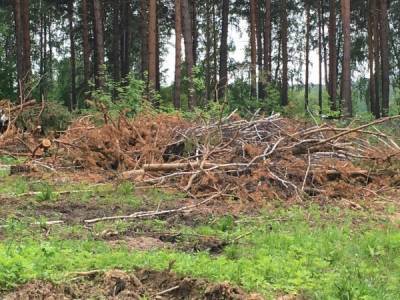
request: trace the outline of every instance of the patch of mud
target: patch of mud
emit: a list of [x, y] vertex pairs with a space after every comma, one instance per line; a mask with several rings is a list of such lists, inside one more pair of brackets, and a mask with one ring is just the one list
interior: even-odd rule
[[227, 283], [215, 284], [202, 280], [178, 276], [168, 271], [161, 272], [145, 270], [141, 270], [134, 273], [128, 273], [118, 270], [113, 270], [105, 273], [93, 272], [78, 274], [67, 283], [59, 284], [37, 281], [22, 286], [15, 291], [4, 296], [3, 300], [23, 300], [38, 299], [49, 300], [58, 299], [62, 300], [79, 299], [148, 299], [158, 299], [162, 300], [177, 299], [195, 299], [218, 300], [222, 299], [231, 300], [260, 300], [264, 298], [255, 294], [249, 295], [242, 290]]

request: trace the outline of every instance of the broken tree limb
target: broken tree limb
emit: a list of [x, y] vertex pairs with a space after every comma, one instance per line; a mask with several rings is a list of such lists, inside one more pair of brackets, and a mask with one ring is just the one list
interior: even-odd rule
[[130, 215], [122, 216], [114, 216], [99, 218], [84, 220], [85, 225], [86, 224], [92, 224], [105, 221], [126, 220], [141, 218], [147, 217], [151, 217], [170, 214], [172, 213], [176, 213], [185, 211], [189, 211], [200, 206], [205, 204], [218, 197], [223, 193], [218, 193], [211, 196], [196, 204], [180, 207], [182, 208], [166, 210], [158, 211], [146, 211], [136, 212]]
[[126, 171], [121, 174], [122, 179], [128, 179], [133, 178], [139, 176], [143, 176], [147, 172], [166, 172], [184, 170], [196, 170], [202, 167], [205, 171], [209, 170], [218, 169], [229, 169], [236, 168], [245, 167], [249, 164], [234, 163], [230, 164], [217, 164], [208, 162], [196, 161], [197, 162], [177, 163], [153, 164], [149, 164], [143, 165], [141, 169]]
[[355, 128], [349, 129], [346, 131], [341, 132], [329, 138], [323, 140], [317, 143], [317, 145], [328, 143], [337, 139], [343, 136], [356, 132], [360, 131], [364, 129], [375, 125], [384, 123], [395, 119], [399, 119], [400, 117], [400, 115], [395, 115], [397, 116], [393, 116], [380, 119], [374, 121]]
[[32, 100], [25, 102], [20, 104], [20, 105], [10, 108], [9, 112], [12, 113], [16, 111], [25, 109], [27, 107], [32, 106], [36, 104], [36, 100]]

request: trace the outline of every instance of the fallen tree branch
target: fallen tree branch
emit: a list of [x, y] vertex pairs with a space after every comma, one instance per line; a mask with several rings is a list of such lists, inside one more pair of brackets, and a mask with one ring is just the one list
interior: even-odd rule
[[321, 145], [327, 143], [328, 143], [341, 137], [352, 133], [360, 131], [364, 129], [375, 125], [384, 123], [395, 119], [399, 119], [400, 117], [400, 115], [396, 115], [398, 116], [393, 116], [380, 119], [374, 121], [355, 128], [350, 129], [346, 131], [341, 132], [329, 138], [323, 140], [316, 144], [317, 145]]
[[146, 211], [136, 212], [130, 215], [122, 216], [114, 216], [99, 218], [84, 220], [85, 225], [86, 224], [92, 224], [104, 221], [127, 220], [134, 219], [138, 218], [151, 217], [170, 214], [172, 213], [176, 213], [185, 211], [189, 211], [202, 205], [220, 196], [221, 196], [222, 193], [218, 193], [211, 196], [196, 204], [192, 205], [185, 206], [177, 209], [164, 210], [160, 211]]

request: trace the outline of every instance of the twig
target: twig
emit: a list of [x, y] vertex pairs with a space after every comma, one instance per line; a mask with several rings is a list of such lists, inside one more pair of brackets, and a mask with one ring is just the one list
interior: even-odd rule
[[180, 285], [179, 285], [172, 287], [163, 291], [157, 293], [156, 296], [161, 296], [163, 295], [179, 289], [180, 287]]
[[310, 151], [308, 151], [308, 165], [305, 176], [303, 182], [303, 184], [301, 189], [303, 192], [307, 181], [308, 175], [310, 171], [311, 165], [311, 158]]
[[177, 209], [173, 209], [160, 211], [147, 211], [137, 212], [130, 215], [122, 216], [115, 216], [99, 218], [85, 220], [83, 221], [87, 224], [92, 224], [104, 221], [123, 220], [127, 220], [139, 218], [150, 217], [158, 216], [163, 215], [185, 211], [189, 211], [202, 205], [220, 196], [221, 194], [222, 193], [217, 193], [196, 204], [192, 205], [185, 206]]

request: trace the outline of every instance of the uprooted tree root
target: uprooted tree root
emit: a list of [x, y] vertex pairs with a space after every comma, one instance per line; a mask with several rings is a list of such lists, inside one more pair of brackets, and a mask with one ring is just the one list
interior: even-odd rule
[[[137, 185], [165, 185], [183, 190], [192, 196], [218, 193], [236, 198], [258, 201], [267, 198], [292, 198], [303, 199], [310, 196], [329, 198], [343, 198], [368, 195], [372, 191], [384, 188], [389, 185], [390, 171], [393, 161], [400, 159], [400, 148], [395, 139], [378, 130], [377, 125], [399, 118], [399, 116], [386, 118], [357, 127], [336, 128], [326, 124], [313, 126], [305, 123], [284, 118], [277, 114], [267, 117], [255, 116], [250, 120], [245, 120], [233, 114], [217, 122], [208, 124], [190, 123], [175, 115], [153, 115], [145, 114], [129, 120], [122, 116], [114, 122], [110, 119], [104, 126], [95, 126], [88, 116], [74, 122], [60, 137], [51, 139], [51, 147], [42, 153], [35, 154], [32, 163], [53, 171], [69, 168], [106, 172], [119, 178], [134, 180]], [[29, 151], [41, 144], [40, 140], [32, 141], [32, 136], [28, 135], [25, 139], [20, 138], [21, 143], [25, 143]]]
[[37, 281], [25, 285], [21, 287], [16, 291], [6, 295], [3, 299], [9, 300], [20, 299], [90, 299], [96, 298], [107, 299], [143, 299], [149, 297], [149, 299], [204, 299], [215, 300], [219, 299], [244, 300], [262, 300], [263, 298], [258, 295], [249, 295], [240, 289], [232, 286], [226, 283], [218, 284], [213, 284], [202, 280], [185, 277], [180, 277], [168, 271], [161, 272], [145, 270], [140, 270], [134, 273], [129, 273], [118, 270], [113, 270], [105, 272], [98, 270], [93, 270], [95, 271], [71, 273], [67, 282], [62, 284], [55, 284]]

